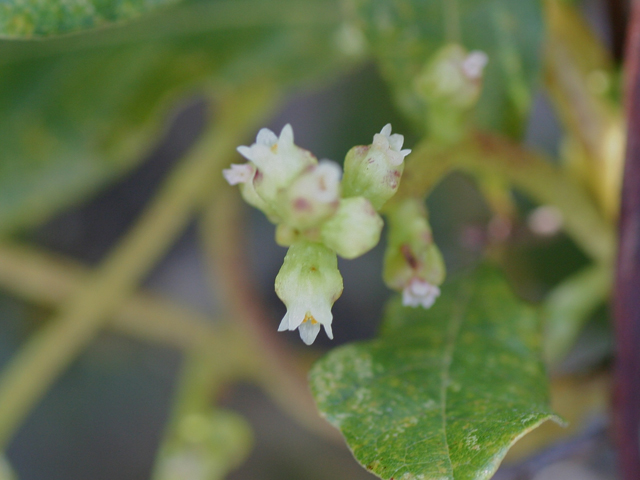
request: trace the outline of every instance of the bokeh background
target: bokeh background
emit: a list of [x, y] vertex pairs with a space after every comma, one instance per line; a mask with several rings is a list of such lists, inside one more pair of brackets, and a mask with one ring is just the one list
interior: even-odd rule
[[[179, 352], [105, 332], [71, 366], [32, 413], [7, 452], [21, 480], [148, 479], [169, 413], [182, 358]], [[165, 125], [165, 134], [136, 169], [83, 202], [60, 213], [40, 227], [22, 232], [19, 238], [90, 266], [98, 264], [135, 220], [171, 170], [202, 132], [206, 114], [205, 100], [195, 93], [173, 110]], [[350, 146], [370, 143], [373, 134], [390, 121], [396, 132], [405, 133], [405, 145], [410, 149], [417, 140], [410, 127], [394, 109], [387, 88], [372, 64], [303, 91], [292, 92], [267, 126], [278, 132], [286, 122], [293, 125], [297, 143], [320, 157], [341, 161]], [[254, 385], [238, 384], [225, 389], [221, 404], [246, 416], [255, 432], [255, 444], [249, 460], [227, 478], [234, 480], [374, 479], [354, 461], [344, 444], [320, 438], [297, 424]], [[598, 410], [570, 437], [506, 463], [495, 478], [549, 480], [603, 480], [615, 478], [613, 450], [607, 435], [608, 421], [605, 414]], [[491, 237], [491, 213], [469, 177], [453, 173], [438, 186], [428, 201], [435, 239], [442, 250], [451, 276], [477, 263]], [[527, 227], [527, 215], [535, 208], [523, 198], [518, 198], [522, 222], [514, 227], [507, 272], [519, 296], [535, 302], [557, 282], [588, 262], [564, 235], [538, 236]], [[321, 335], [315, 345], [304, 353], [310, 357], [321, 355], [321, 351], [343, 343], [373, 337], [380, 320], [385, 300], [391, 295], [380, 279], [383, 244], [355, 261], [340, 261], [346, 289], [334, 309], [334, 342]], [[216, 284], [208, 277], [196, 225], [190, 227], [145, 282], [143, 287], [209, 314], [217, 312]], [[274, 228], [260, 213], [247, 209], [248, 256], [275, 330], [285, 310], [273, 291], [273, 282], [286, 251], [273, 242]], [[4, 364], [51, 313], [0, 292], [0, 361]], [[607, 311], [603, 308], [592, 320], [570, 357], [555, 375], [580, 374], [608, 364], [611, 341], [606, 325]], [[552, 154], [557, 153], [560, 136], [559, 125], [543, 93], [538, 93], [526, 136], [529, 145]], [[584, 12], [605, 41], [611, 42], [605, 3], [595, 0], [584, 2]], [[297, 333], [286, 332], [291, 348], [302, 349]]]

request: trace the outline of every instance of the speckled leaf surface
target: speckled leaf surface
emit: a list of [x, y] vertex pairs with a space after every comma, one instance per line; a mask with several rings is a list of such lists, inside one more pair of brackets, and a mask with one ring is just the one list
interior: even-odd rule
[[74, 32], [107, 25], [128, 20], [167, 4], [173, 3], [179, 0], [0, 0], [0, 37], [11, 38], [35, 38]]
[[469, 50], [478, 49], [488, 53], [489, 63], [485, 71], [484, 89], [476, 113], [478, 123], [484, 127], [496, 129], [518, 135], [529, 110], [532, 87], [537, 80], [540, 67], [540, 53], [544, 30], [540, 0], [458, 0], [454, 1], [432, 0], [353, 0], [359, 21], [380, 61], [383, 73], [394, 86], [398, 104], [422, 126], [424, 104], [414, 91], [414, 79], [432, 54], [448, 42], [460, 43]]
[[511, 445], [520, 437], [546, 420], [555, 418], [549, 407], [547, 378], [539, 356], [540, 345], [539, 320], [536, 311], [515, 298], [499, 272], [489, 268], [481, 268], [473, 274], [444, 286], [441, 297], [430, 310], [402, 307], [398, 300], [391, 301], [381, 335], [377, 340], [344, 346], [333, 351], [315, 365], [310, 374], [311, 388], [321, 413], [342, 432], [356, 459], [369, 470], [384, 479], [405, 480], [478, 480], [490, 478]]
[[67, 36], [45, 41], [0, 41], [0, 235], [36, 224], [51, 214], [93, 192], [142, 160], [164, 128], [167, 112], [179, 99], [205, 92], [214, 94], [257, 81], [284, 88], [325, 77], [351, 65], [352, 59], [345, 56], [336, 40], [340, 27], [339, 8], [335, 0], [270, 2], [239, 0], [211, 1], [189, 0], [133, 23], [86, 34]]

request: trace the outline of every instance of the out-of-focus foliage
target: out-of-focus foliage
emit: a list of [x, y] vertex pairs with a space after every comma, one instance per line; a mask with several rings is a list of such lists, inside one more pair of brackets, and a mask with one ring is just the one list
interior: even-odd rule
[[167, 4], [175, 2], [177, 0], [59, 0], [55, 1], [43, 0], [0, 0], [0, 37], [19, 38], [46, 37], [50, 35], [63, 34], [107, 25], [117, 22], [128, 20]]
[[550, 410], [546, 375], [540, 359], [539, 317], [535, 310], [516, 299], [499, 273], [485, 267], [471, 275], [444, 286], [442, 296], [430, 310], [402, 307], [398, 301], [392, 300], [381, 336], [376, 340], [335, 349], [310, 372], [312, 389], [320, 410], [332, 424], [340, 428], [355, 456], [365, 467], [384, 479], [397, 478], [486, 479], [492, 476], [509, 447], [520, 437], [547, 419], [557, 419]]
[[414, 82], [424, 65], [437, 50], [447, 43], [453, 42], [462, 44], [469, 50], [479, 49], [485, 52], [490, 60], [485, 72], [484, 88], [476, 114], [478, 125], [498, 129], [513, 134], [519, 134], [531, 104], [531, 89], [537, 83], [544, 27], [538, 0], [499, 0], [481, 1], [473, 0], [439, 1], [401, 0], [392, 2], [385, 0], [356, 0], [355, 4], [358, 20], [370, 41], [385, 75], [394, 87], [394, 93], [400, 106], [420, 127], [424, 127], [424, 103], [417, 93]]
[[259, 1], [189, 1], [125, 26], [43, 42], [23, 41], [0, 41], [0, 233], [37, 223], [58, 209], [95, 190], [139, 161], [162, 130], [162, 115], [177, 97], [193, 91], [208, 91], [223, 95], [224, 91], [257, 81], [283, 87], [318, 78], [347, 65], [350, 59], [342, 47], [338, 2], [332, 1], [266, 3]]

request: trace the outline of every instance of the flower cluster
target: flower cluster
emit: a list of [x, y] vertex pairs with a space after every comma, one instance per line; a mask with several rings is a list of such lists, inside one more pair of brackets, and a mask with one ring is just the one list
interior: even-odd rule
[[261, 129], [254, 145], [238, 147], [238, 152], [248, 160], [246, 164], [233, 165], [222, 173], [231, 185], [239, 185], [243, 197], [248, 203], [264, 212], [276, 226], [276, 242], [289, 248], [282, 267], [276, 278], [274, 290], [287, 307], [287, 312], [280, 325], [279, 331], [299, 329], [300, 336], [306, 344], [312, 344], [323, 326], [328, 338], [333, 338], [331, 308], [343, 290], [342, 278], [337, 267], [337, 255], [351, 260], [369, 251], [378, 243], [384, 222], [377, 211], [397, 192], [404, 165], [404, 159], [411, 151], [402, 149], [403, 135], [391, 134], [391, 125], [386, 125], [369, 146], [357, 146], [350, 150], [345, 159], [344, 176], [338, 163], [327, 160], [318, 161], [311, 153], [295, 145], [291, 125], [286, 125], [278, 136], [268, 129]]

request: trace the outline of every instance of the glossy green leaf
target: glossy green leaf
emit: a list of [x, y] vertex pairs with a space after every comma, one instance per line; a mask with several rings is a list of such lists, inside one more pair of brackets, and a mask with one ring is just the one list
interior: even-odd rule
[[167, 4], [173, 3], [178, 0], [27, 0], [0, 0], [0, 37], [11, 38], [33, 38], [74, 32], [107, 25], [128, 20]]
[[283, 88], [324, 77], [351, 64], [353, 59], [345, 54], [339, 42], [340, 20], [337, 0], [271, 2], [239, 0], [220, 1], [187, 1], [137, 22], [86, 34], [62, 37], [46, 41], [0, 41], [0, 234], [37, 223], [62, 207], [94, 191], [132, 166], [142, 157], [162, 131], [165, 114], [178, 98], [202, 92], [221, 94], [228, 89], [260, 82]]
[[489, 55], [489, 63], [485, 71], [484, 89], [477, 110], [477, 121], [481, 126], [518, 134], [531, 104], [531, 89], [537, 80], [540, 64], [540, 50], [543, 34], [543, 25], [540, 0], [353, 0], [360, 23], [381, 63], [383, 72], [394, 88], [399, 105], [420, 125], [424, 124], [424, 104], [414, 89], [415, 78], [433, 53], [449, 42], [460, 43], [469, 50], [480, 49]]
[[310, 374], [311, 388], [321, 413], [343, 433], [357, 460], [369, 470], [385, 479], [405, 480], [432, 479], [478, 480], [490, 478], [511, 445], [520, 437], [546, 420], [555, 418], [549, 407], [547, 378], [539, 357], [540, 343], [538, 312], [514, 297], [501, 275], [492, 269], [482, 268], [472, 275], [445, 285], [441, 296], [430, 310], [402, 307], [398, 299], [391, 302], [381, 336], [376, 340], [344, 346], [333, 351], [315, 365]]

